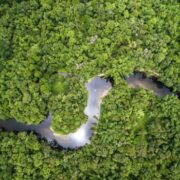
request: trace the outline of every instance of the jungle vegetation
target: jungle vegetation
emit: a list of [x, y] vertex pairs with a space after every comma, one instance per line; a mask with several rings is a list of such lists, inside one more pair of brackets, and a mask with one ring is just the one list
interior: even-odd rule
[[[180, 141], [180, 101], [176, 95], [169, 95], [161, 99], [150, 92], [142, 89], [138, 90], [128, 88], [123, 78], [137, 70], [142, 70], [147, 73], [152, 72], [157, 75], [157, 79], [172, 89], [174, 93], [180, 91], [180, 76], [179, 39], [180, 5], [177, 0], [98, 0], [12, 0], [0, 0], [0, 120], [12, 118], [28, 124], [38, 124], [46, 117], [48, 112], [52, 112], [53, 116], [52, 128], [57, 132], [65, 134], [76, 130], [87, 119], [83, 112], [86, 105], [87, 95], [85, 84], [89, 79], [99, 74], [104, 74], [105, 77], [112, 77], [114, 81], [113, 88], [103, 102], [99, 122], [94, 128], [94, 134], [89, 144], [78, 150], [53, 149], [44, 140], [39, 141], [33, 133], [25, 132], [21, 133], [0, 131], [0, 177], [5, 180], [10, 179], [68, 179], [141, 179], [146, 180], [159, 179], [175, 180], [180, 179]], [[66, 78], [60, 77], [57, 72], [65, 72], [71, 75]]]

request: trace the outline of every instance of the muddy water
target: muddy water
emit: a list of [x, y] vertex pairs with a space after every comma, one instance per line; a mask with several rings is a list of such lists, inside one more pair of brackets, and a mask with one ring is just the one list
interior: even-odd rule
[[[84, 114], [87, 115], [87, 122], [80, 127], [76, 132], [65, 135], [56, 134], [50, 127], [51, 125], [52, 116], [50, 113], [48, 116], [41, 124], [37, 125], [26, 125], [22, 123], [17, 122], [16, 120], [0, 121], [0, 128], [4, 128], [7, 131], [33, 131], [40, 135], [43, 138], [47, 139], [48, 142], [55, 141], [59, 145], [65, 148], [70, 148], [72, 149], [84, 146], [85, 144], [90, 143], [90, 138], [93, 134], [92, 130], [92, 126], [97, 122], [100, 115], [100, 107], [102, 99], [106, 96], [112, 87], [111, 83], [107, 80], [100, 77], [95, 77], [86, 84], [86, 88], [88, 92], [88, 98], [87, 105], [84, 111]], [[136, 73], [131, 75], [125, 79], [129, 87], [134, 88], [139, 88], [141, 87], [145, 89], [153, 91], [157, 95], [161, 97], [171, 93], [167, 87], [161, 85], [149, 78], [144, 77], [142, 73]]]

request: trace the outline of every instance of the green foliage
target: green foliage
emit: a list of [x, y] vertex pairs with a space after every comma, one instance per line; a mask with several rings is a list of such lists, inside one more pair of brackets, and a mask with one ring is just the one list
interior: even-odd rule
[[56, 75], [54, 76], [52, 77], [54, 78], [50, 78], [50, 85], [48, 86], [52, 86], [52, 93], [56, 95], [59, 94], [63, 95], [63, 94], [67, 93], [69, 87], [70, 88], [69, 84], [68, 86], [68, 79], [67, 81], [65, 77], [61, 77], [60, 75]]
[[[18, 135], [13, 133], [1, 132], [0, 141], [0, 171], [2, 179], [14, 178], [25, 179], [90, 179], [140, 179], [173, 179], [175, 180], [179, 178], [179, 145], [180, 125], [179, 121], [180, 113], [180, 101], [175, 96], [169, 96], [163, 99], [156, 99], [153, 94], [142, 91], [126, 90], [126, 85], [121, 85], [121, 93], [119, 93], [120, 85], [117, 85], [105, 99], [102, 109], [102, 115], [98, 125], [95, 128], [95, 133], [91, 140], [91, 144], [87, 145], [81, 149], [72, 151], [51, 149], [49, 145], [43, 141], [39, 142], [34, 134], [19, 133]], [[134, 129], [134, 125], [138, 120], [134, 117], [133, 108], [144, 110], [147, 117], [146, 121], [141, 129]], [[123, 98], [125, 93], [128, 93], [124, 100]], [[139, 106], [136, 102], [138, 98]], [[141, 106], [145, 103], [145, 107]], [[146, 97], [143, 100], [142, 96]]]
[[[84, 109], [87, 103], [87, 91], [85, 88], [84, 82], [80, 79], [77, 77], [70, 77], [62, 78], [61, 75], [55, 83], [56, 91], [56, 96], [52, 96], [49, 100], [48, 105], [50, 112], [52, 112], [52, 118], [53, 116], [51, 127], [54, 131], [63, 134], [67, 134], [76, 130], [84, 123], [88, 120], [84, 113]], [[62, 79], [62, 83], [60, 80], [59, 79]], [[54, 84], [53, 87], [54, 89]], [[63, 89], [63, 94], [62, 92]]]
[[[73, 131], [83, 123], [86, 119], [83, 113], [87, 98], [84, 84], [90, 78], [98, 74], [103, 74], [113, 77], [115, 84], [113, 89], [103, 102], [99, 124], [94, 127], [94, 134], [90, 144], [76, 151], [59, 151], [51, 148], [43, 141], [37, 141], [36, 135], [24, 133], [17, 134], [4, 132], [0, 132], [0, 175], [1, 179], [110, 179], [170, 179], [175, 180], [180, 179], [179, 172], [180, 126], [179, 122], [180, 116], [180, 103], [176, 96], [168, 96], [162, 99], [157, 98], [150, 92], [142, 90], [130, 90], [121, 78], [137, 69], [141, 69], [159, 74], [159, 80], [171, 87], [176, 91], [180, 91], [180, 79], [179, 44], [178, 40], [179, 34], [180, 6], [178, 0], [154, 0], [145, 1], [131, 0], [101, 1], [93, 0], [89, 1], [85, 0], [64, 1], [42, 0], [22, 0], [10, 1], [0, 0], [0, 118], [6, 119], [12, 117], [22, 122], [30, 124], [38, 124], [46, 117], [48, 110], [53, 112], [53, 121], [52, 128], [58, 132], [65, 133]], [[60, 79], [56, 74], [61, 68], [70, 74], [76, 74], [82, 80], [70, 79]]]

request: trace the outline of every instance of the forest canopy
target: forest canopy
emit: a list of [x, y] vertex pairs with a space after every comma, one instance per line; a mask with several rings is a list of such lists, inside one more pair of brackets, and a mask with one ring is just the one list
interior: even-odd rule
[[[105, 77], [112, 77], [114, 81], [113, 88], [102, 104], [101, 114], [98, 125], [94, 127], [94, 135], [91, 139], [91, 143], [80, 149], [73, 151], [52, 149], [43, 140], [39, 141], [33, 133], [10, 133], [0, 130], [0, 178], [5, 179], [109, 179], [180, 179], [179, 173], [180, 125], [180, 103], [178, 97], [174, 95], [169, 95], [163, 98], [156, 97], [151, 91], [129, 89], [123, 78], [137, 70], [141, 70], [148, 74], [157, 76], [158, 80], [171, 88], [174, 93], [180, 91], [179, 24], [180, 18], [180, 3], [176, 0], [151, 0], [147, 1], [143, 0], [72, 0], [46, 0], [0, 0], [0, 119], [5, 120], [12, 118], [27, 124], [38, 124], [47, 117], [48, 112], [53, 112], [53, 122], [52, 127], [56, 132], [67, 133], [74, 131], [87, 119], [83, 112], [86, 105], [87, 95], [85, 84], [89, 79], [99, 74], [104, 74]], [[65, 79], [57, 74], [60, 72], [66, 72], [72, 76]]]

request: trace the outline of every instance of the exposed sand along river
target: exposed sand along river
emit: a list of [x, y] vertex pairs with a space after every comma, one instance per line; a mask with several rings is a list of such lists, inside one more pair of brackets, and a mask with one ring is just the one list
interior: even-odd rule
[[[89, 82], [85, 85], [88, 92], [88, 96], [87, 105], [85, 108], [84, 113], [87, 117], [87, 122], [80, 127], [77, 131], [66, 135], [57, 134], [50, 128], [51, 124], [52, 117], [51, 112], [48, 116], [41, 124], [37, 125], [27, 125], [20, 123], [13, 119], [5, 121], [0, 121], [0, 128], [9, 131], [14, 131], [18, 132], [25, 131], [33, 131], [40, 135], [41, 137], [46, 139], [50, 142], [56, 142], [60, 146], [64, 148], [68, 148], [73, 149], [81, 147], [90, 142], [90, 138], [93, 134], [92, 127], [95, 123], [97, 123], [100, 116], [100, 108], [102, 99], [106, 96], [111, 89], [112, 85], [110, 81], [99, 76], [89, 80]], [[162, 97], [172, 92], [166, 87], [156, 82], [150, 78], [144, 77], [143, 73], [136, 73], [131, 75], [125, 79], [129, 87], [134, 88], [139, 88], [141, 87], [145, 89], [153, 91], [157, 95]]]

